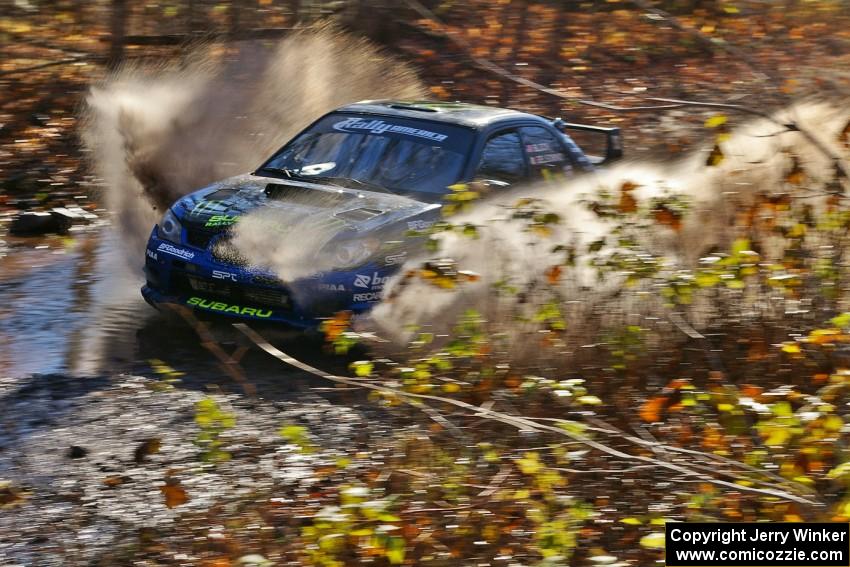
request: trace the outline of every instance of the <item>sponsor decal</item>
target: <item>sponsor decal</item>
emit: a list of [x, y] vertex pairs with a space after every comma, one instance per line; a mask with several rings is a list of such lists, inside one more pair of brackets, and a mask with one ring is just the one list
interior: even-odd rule
[[193, 259], [195, 254], [193, 252], [177, 247], [165, 242], [163, 242], [158, 246], [157, 251], [160, 252], [164, 252], [182, 259], [189, 260]]
[[541, 143], [533, 144], [526, 144], [525, 148], [528, 153], [537, 153], [549, 151], [551, 150], [551, 145], [546, 142]]
[[384, 260], [386, 265], [395, 265], [402, 264], [406, 258], [407, 252], [401, 252], [396, 254], [386, 256]]
[[378, 291], [376, 292], [361, 293], [353, 294], [353, 301], [357, 302], [370, 301], [376, 301], [381, 300], [382, 292]]
[[564, 160], [563, 154], [558, 153], [548, 153], [550, 154], [545, 154], [533, 156], [529, 156], [529, 162], [533, 165], [538, 165], [550, 163], [557, 163]]
[[212, 215], [207, 221], [204, 226], [208, 228], [215, 227], [221, 227], [230, 226], [234, 224], [239, 220], [239, 216], [235, 215]]
[[228, 206], [223, 202], [216, 200], [210, 200], [208, 201], [201, 201], [196, 204], [189, 213], [189, 215], [196, 216], [200, 216], [209, 213], [216, 213], [225, 211]]
[[356, 287], [364, 288], [368, 288], [372, 276], [366, 275], [356, 274], [353, 284]]
[[146, 256], [156, 261], [158, 258], [157, 254], [149, 249], [146, 249]]
[[238, 280], [236, 274], [224, 271], [216, 270], [212, 270], [212, 278], [214, 279], [227, 280], [235, 282]]
[[425, 230], [431, 227], [434, 223], [434, 221], [416, 220], [407, 221], [407, 225], [410, 230]]
[[272, 311], [263, 309], [244, 307], [237, 305], [231, 305], [226, 303], [203, 299], [198, 297], [190, 297], [186, 303], [187, 305], [217, 312], [260, 318], [267, 318], [272, 315]]
[[341, 284], [324, 283], [320, 283], [318, 286], [319, 289], [325, 291], [346, 291], [345, 287]]
[[356, 287], [368, 289], [381, 289], [388, 280], [389, 276], [381, 277], [378, 272], [375, 272], [371, 275], [356, 274], [353, 284]]
[[447, 135], [421, 129], [384, 122], [383, 120], [367, 120], [359, 118], [349, 118], [333, 124], [333, 128], [338, 131], [350, 133], [365, 130], [374, 134], [393, 133], [428, 139], [434, 141], [441, 142], [447, 139]]

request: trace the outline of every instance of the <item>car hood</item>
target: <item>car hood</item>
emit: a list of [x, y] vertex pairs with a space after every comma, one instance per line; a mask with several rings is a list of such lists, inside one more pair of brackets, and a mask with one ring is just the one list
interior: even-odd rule
[[185, 227], [212, 232], [219, 232], [236, 223], [242, 216], [259, 209], [278, 210], [285, 211], [287, 217], [333, 226], [336, 232], [357, 234], [379, 230], [403, 221], [422, 216], [432, 217], [440, 206], [393, 194], [258, 176], [249, 174], [226, 179], [187, 196], [176, 203], [173, 209]]

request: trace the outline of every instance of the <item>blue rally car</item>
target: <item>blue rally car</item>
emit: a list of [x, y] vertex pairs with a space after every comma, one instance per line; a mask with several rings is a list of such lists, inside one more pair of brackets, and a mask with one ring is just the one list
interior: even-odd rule
[[[410, 234], [427, 229], [440, 217], [441, 204], [451, 185], [474, 180], [496, 191], [518, 184], [592, 170], [594, 165], [621, 157], [619, 129], [573, 124], [511, 110], [460, 103], [369, 101], [344, 106], [316, 120], [252, 173], [220, 181], [176, 201], [152, 231], [146, 251], [144, 298], [151, 304], [175, 303], [213, 314], [310, 327], [339, 310], [366, 311], [380, 299], [385, 283], [423, 239]], [[240, 217], [261, 208], [285, 210], [283, 217], [332, 227], [332, 236], [319, 246], [333, 266], [308, 276], [289, 278], [263, 266], [251, 265], [231, 244], [233, 229]], [[605, 135], [605, 156], [587, 156], [566, 133], [570, 129]], [[305, 244], [281, 226], [280, 238], [291, 240], [294, 248]]]

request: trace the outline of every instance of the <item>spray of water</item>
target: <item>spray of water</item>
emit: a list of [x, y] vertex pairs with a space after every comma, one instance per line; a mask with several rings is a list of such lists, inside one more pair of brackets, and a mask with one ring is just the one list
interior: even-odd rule
[[[614, 230], [620, 221], [599, 214], [597, 204], [606, 193], [615, 207], [646, 207], [653, 199], [686, 204], [685, 216], [673, 223], [661, 216], [652, 226], [632, 231], [629, 237], [637, 239], [632, 248], [644, 251], [647, 259], [658, 259], [667, 273], [694, 267], [700, 258], [714, 251], [727, 251], [734, 238], [747, 237], [757, 244], [763, 260], [776, 256], [781, 250], [775, 234], [750, 223], [744, 229], [741, 216], [759, 199], [785, 192], [816, 206], [828, 197], [822, 188], [835, 179], [834, 163], [797, 133], [787, 132], [772, 122], [761, 120], [740, 125], [722, 145], [725, 156], [720, 164], [707, 166], [707, 150], [673, 163], [625, 163], [563, 183], [527, 188], [488, 198], [468, 214], [448, 219], [459, 225], [471, 224], [477, 227], [477, 239], [451, 232], [439, 234], [439, 252], [412, 259], [388, 285], [384, 300], [360, 326], [403, 344], [421, 330], [446, 335], [462, 314], [472, 308], [492, 324], [507, 321], [501, 328], [518, 340], [509, 345], [518, 356], [529, 355], [528, 332], [540, 326], [534, 321], [542, 297], [549, 302], [554, 297], [569, 323], [574, 345], [595, 337], [593, 326], [615, 318], [621, 322], [631, 316], [636, 325], [664, 311], [658, 290], [645, 289], [643, 293], [622, 293], [628, 270], [612, 270], [602, 279], [590, 259], [598, 264], [614, 258], [622, 249]], [[776, 115], [782, 122], [790, 116], [813, 132], [836, 154], [847, 160], [848, 150], [837, 139], [850, 114], [842, 104], [806, 103], [793, 106]], [[459, 269], [471, 271], [478, 276], [451, 289], [433, 285], [428, 279], [409, 277], [426, 262], [438, 265], [441, 258], [452, 258]], [[516, 218], [516, 204], [524, 198], [543, 211], [557, 213], [561, 222], [546, 226], [547, 236], [532, 227], [526, 214]], [[803, 187], [789, 183], [789, 174], [797, 166], [808, 177]], [[565, 262], [565, 254], [576, 254], [572, 262]], [[552, 266], [562, 271], [554, 281]], [[513, 293], [493, 293], [510, 287]], [[699, 326], [699, 317], [689, 319]]]
[[403, 64], [384, 55], [366, 41], [349, 37], [328, 27], [296, 32], [272, 46], [261, 43], [242, 43], [235, 46], [203, 45], [191, 51], [181, 62], [158, 65], [128, 65], [90, 91], [85, 110], [83, 136], [97, 174], [102, 178], [107, 206], [113, 211], [127, 243], [136, 254], [162, 211], [178, 197], [219, 179], [249, 171], [315, 118], [335, 107], [361, 99], [422, 97], [423, 90], [414, 73]]

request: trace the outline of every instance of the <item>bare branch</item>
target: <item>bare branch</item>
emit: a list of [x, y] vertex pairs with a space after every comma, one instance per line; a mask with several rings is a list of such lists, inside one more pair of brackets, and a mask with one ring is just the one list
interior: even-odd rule
[[618, 112], [648, 111], [653, 110], [669, 110], [682, 108], [686, 105], [680, 104], [660, 105], [648, 106], [626, 107], [588, 100], [579, 100], [578, 102], [584, 105], [597, 107]]
[[524, 417], [507, 414], [458, 400], [434, 395], [409, 393], [398, 389], [327, 373], [301, 361], [276, 348], [245, 323], [235, 323], [234, 326], [265, 352], [290, 365], [327, 380], [389, 394], [406, 401], [414, 407], [419, 407], [419, 403], [411, 403], [410, 400], [429, 400], [453, 406], [468, 411], [467, 415], [483, 417], [509, 425], [518, 429], [552, 433], [566, 437], [611, 456], [626, 460], [636, 461], [668, 470], [709, 483], [741, 491], [767, 495], [811, 506], [822, 507], [822, 502], [772, 487], [763, 481], [755, 481], [770, 487], [758, 488], [754, 486], [746, 486], [715, 478], [704, 472], [699, 472], [687, 466], [641, 455], [630, 454], [596, 441], [585, 436], [559, 427], [545, 425]]

